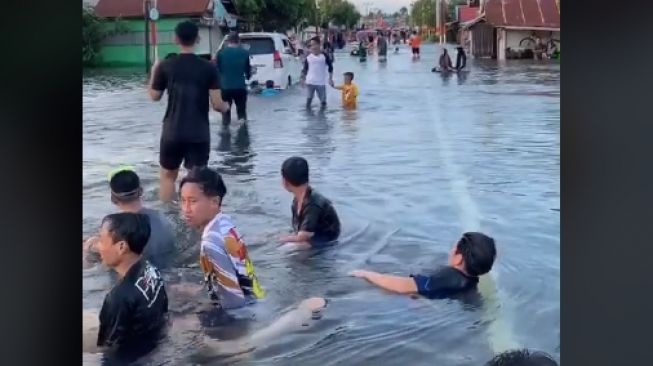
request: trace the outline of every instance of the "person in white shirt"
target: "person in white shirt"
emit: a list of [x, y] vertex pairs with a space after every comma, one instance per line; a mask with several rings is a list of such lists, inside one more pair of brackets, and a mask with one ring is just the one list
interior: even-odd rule
[[305, 59], [300, 81], [302, 86], [306, 86], [308, 91], [306, 107], [310, 109], [315, 92], [317, 92], [322, 108], [326, 108], [326, 91], [327, 75], [329, 85], [333, 86], [333, 66], [330, 57], [322, 51], [319, 37], [315, 37], [310, 40], [310, 52]]

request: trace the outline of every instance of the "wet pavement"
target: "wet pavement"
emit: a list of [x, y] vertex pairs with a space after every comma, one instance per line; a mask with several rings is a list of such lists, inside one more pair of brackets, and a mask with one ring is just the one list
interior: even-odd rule
[[[328, 90], [328, 108], [324, 112], [304, 110], [304, 90], [296, 86], [273, 98], [250, 97], [248, 125], [222, 131], [217, 113], [211, 114], [213, 136], [210, 164], [222, 173], [229, 191], [225, 199], [225, 211], [233, 216], [250, 249], [250, 253], [268, 297], [259, 307], [266, 308], [250, 328], [262, 327], [279, 312], [309, 296], [324, 296], [332, 300], [316, 326], [280, 338], [264, 347], [237, 359], [218, 359], [200, 364], [317, 365], [480, 365], [506, 346], [522, 346], [549, 352], [559, 359], [560, 272], [559, 197], [560, 65], [556, 62], [514, 61], [499, 65], [494, 61], [468, 60], [469, 74], [445, 76], [430, 72], [439, 53], [433, 45], [425, 45], [421, 61], [413, 62], [407, 48], [388, 56], [388, 64], [379, 64], [373, 56], [364, 64], [346, 54], [338, 54], [334, 66], [336, 83], [345, 71], [353, 71], [360, 90], [358, 111], [342, 111], [338, 90]], [[162, 208], [177, 225], [180, 247], [184, 248], [176, 274], [194, 274], [198, 269], [185, 267], [196, 262], [196, 236], [183, 227], [174, 208], [162, 207], [158, 202], [158, 140], [165, 103], [151, 103], [147, 97], [141, 70], [86, 73], [83, 83], [84, 157], [83, 185], [84, 237], [96, 230], [103, 215], [112, 211], [106, 181], [107, 172], [121, 164], [134, 165], [143, 181], [147, 205]], [[498, 257], [491, 275], [483, 282], [484, 307], [469, 306], [455, 301], [416, 299], [388, 294], [345, 274], [356, 267], [407, 275], [443, 264], [453, 243], [463, 231], [482, 230], [497, 239]], [[333, 201], [344, 225], [340, 243], [335, 247], [289, 255], [276, 249], [278, 234], [289, 230], [291, 196], [281, 188], [280, 163], [289, 156], [302, 155], [310, 161], [312, 185]], [[95, 267], [84, 271], [84, 308], [97, 310], [110, 283], [104, 270]], [[187, 357], [197, 344], [195, 340], [170, 341], [150, 364], [189, 364]], [[86, 354], [87, 364], [95, 363]]]

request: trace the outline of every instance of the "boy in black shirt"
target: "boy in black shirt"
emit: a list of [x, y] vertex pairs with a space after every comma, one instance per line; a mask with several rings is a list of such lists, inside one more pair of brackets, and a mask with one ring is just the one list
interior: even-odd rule
[[377, 286], [390, 291], [403, 294], [419, 294], [428, 298], [435, 299], [446, 298], [466, 291], [475, 288], [478, 282], [478, 277], [487, 273], [491, 270], [496, 254], [494, 239], [484, 234], [477, 232], [466, 232], [449, 253], [448, 266], [444, 266], [429, 275], [410, 275], [409, 277], [389, 275], [365, 270], [356, 270], [350, 273], [354, 277], [363, 278]]
[[168, 103], [164, 118], [160, 143], [160, 164], [161, 168], [160, 185], [160, 198], [164, 201], [172, 201], [175, 191], [174, 183], [178, 175], [178, 170], [183, 160], [185, 168], [189, 170], [196, 166], [206, 166], [209, 158], [210, 144], [209, 115], [209, 99], [214, 110], [220, 112], [228, 112], [229, 106], [222, 100], [217, 70], [210, 62], [201, 58], [194, 53], [194, 47], [198, 40], [198, 26], [189, 20], [178, 24], [175, 29], [175, 40], [180, 46], [180, 54], [160, 62], [156, 61], [152, 69], [149, 90], [150, 99], [158, 102], [166, 89], [168, 93]]
[[292, 206], [292, 224], [295, 235], [281, 237], [281, 243], [294, 243], [306, 247], [312, 244], [329, 242], [337, 239], [340, 233], [340, 223], [336, 212], [331, 202], [309, 186], [309, 168], [308, 163], [303, 157], [290, 157], [282, 165], [281, 172], [283, 179], [283, 187], [294, 195]]
[[[103, 262], [106, 266], [116, 271], [120, 279], [106, 296], [99, 317], [99, 328], [96, 345], [120, 359], [135, 359], [151, 351], [162, 337], [167, 324], [168, 300], [162, 279], [157, 269], [140, 256], [150, 236], [149, 216], [138, 213], [119, 213], [106, 216], [103, 220], [97, 247]], [[85, 350], [93, 350], [89, 345], [85, 345]], [[90, 320], [86, 313], [85, 320]]]

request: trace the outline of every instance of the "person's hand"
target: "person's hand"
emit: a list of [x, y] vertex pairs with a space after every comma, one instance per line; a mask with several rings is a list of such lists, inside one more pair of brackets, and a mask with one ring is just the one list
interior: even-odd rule
[[371, 272], [366, 270], [354, 270], [350, 272], [349, 271], [349, 275], [353, 277], [362, 278], [367, 278], [368, 276]]
[[95, 252], [97, 251], [96, 247], [97, 241], [98, 243], [99, 237], [97, 236], [92, 236], [85, 241], [84, 240], [83, 247], [83, 252], [87, 253], [90, 252]]
[[302, 78], [300, 80], [300, 85], [301, 87], [305, 87], [305, 80], [306, 79]]
[[332, 78], [330, 78], [329, 81], [330, 86], [333, 87], [334, 87], [334, 82]]
[[220, 108], [220, 112], [225, 113], [229, 111], [230, 109], [230, 108], [229, 104], [223, 101], [223, 102]]

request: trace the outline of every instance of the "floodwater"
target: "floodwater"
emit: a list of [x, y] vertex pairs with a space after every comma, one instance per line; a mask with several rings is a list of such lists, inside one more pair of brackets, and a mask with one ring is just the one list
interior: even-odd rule
[[[252, 97], [249, 102], [249, 123], [243, 127], [222, 131], [218, 115], [212, 111], [212, 148], [210, 164], [222, 173], [228, 188], [224, 211], [233, 216], [246, 242], [268, 297], [256, 308], [265, 309], [239, 336], [245, 337], [306, 297], [323, 296], [332, 300], [314, 326], [273, 339], [267, 345], [235, 359], [225, 358], [193, 362], [215, 365], [480, 365], [502, 349], [517, 346], [546, 351], [559, 359], [560, 327], [559, 187], [560, 65], [556, 62], [517, 61], [498, 64], [494, 61], [469, 60], [469, 74], [447, 77], [431, 72], [440, 49], [426, 44], [421, 61], [413, 62], [407, 48], [389, 56], [386, 65], [380, 65], [372, 55], [364, 65], [347, 54], [338, 54], [334, 65], [336, 82], [344, 71], [353, 71], [361, 92], [357, 111], [342, 111], [338, 91], [329, 89], [327, 111], [305, 111], [303, 89], [295, 87], [271, 98]], [[158, 140], [165, 103], [152, 103], [146, 95], [142, 70], [87, 73], [83, 81], [84, 165], [83, 236], [94, 233], [102, 216], [112, 211], [106, 182], [107, 172], [121, 164], [134, 164], [145, 185], [147, 205], [163, 209], [177, 227], [182, 254], [172, 277], [196, 282], [197, 235], [184, 228], [175, 207], [162, 207], [158, 201]], [[416, 273], [443, 264], [454, 241], [465, 231], [482, 230], [497, 239], [498, 257], [491, 275], [482, 280], [483, 306], [472, 306], [455, 301], [418, 299], [386, 293], [346, 274], [353, 269], [362, 268], [400, 274]], [[344, 225], [339, 245], [321, 250], [290, 254], [278, 251], [276, 237], [290, 228], [290, 195], [282, 189], [279, 172], [282, 161], [293, 154], [306, 157], [311, 165], [311, 184], [333, 201]], [[198, 329], [168, 341], [146, 364], [187, 365], [203, 330]], [[97, 310], [110, 284], [106, 271], [98, 267], [84, 270], [83, 308]], [[193, 302], [192, 298], [177, 298], [172, 303]], [[92, 356], [84, 355], [88, 365], [98, 362]]]

